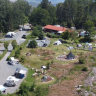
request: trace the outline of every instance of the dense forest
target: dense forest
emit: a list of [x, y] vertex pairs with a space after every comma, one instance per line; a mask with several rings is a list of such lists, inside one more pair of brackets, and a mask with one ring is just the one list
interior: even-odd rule
[[19, 27], [20, 24], [22, 24], [22, 25], [26, 22], [28, 22], [28, 18], [30, 11], [31, 6], [29, 5], [27, 1], [22, 0], [18, 0], [15, 2], [10, 2], [10, 0], [0, 0], [0, 32], [6, 32], [11, 31]]
[[96, 27], [96, 0], [65, 0], [64, 3], [60, 3], [55, 6], [51, 5], [53, 4], [47, 0], [42, 0], [42, 1], [38, 6], [36, 9], [35, 7], [31, 14], [29, 18], [30, 23], [32, 23], [34, 25], [43, 25], [43, 26], [47, 24], [60, 24], [60, 25], [69, 27], [74, 26], [78, 29], [80, 28], [84, 28], [84, 22], [85, 24], [88, 20], [89, 21], [93, 22]]
[[[46, 0], [42, 0], [42, 2], [36, 7], [38, 8], [34, 8], [32, 12], [30, 13], [31, 6], [29, 5], [27, 1], [23, 0], [18, 0], [14, 2], [10, 2], [10, 0], [0, 0], [0, 32], [6, 32], [11, 31], [19, 27], [17, 26], [21, 24], [23, 25], [24, 23], [29, 21], [29, 23], [31, 23], [33, 25], [41, 25], [43, 26], [49, 24], [59, 24], [63, 26], [68, 27], [74, 26], [78, 29], [80, 28], [84, 28], [84, 24], [88, 21], [89, 21], [93, 22], [96, 27], [96, 0], [65, 0], [64, 3], [59, 3], [55, 6], [52, 5], [51, 1]], [[28, 19], [29, 16], [29, 20]]]

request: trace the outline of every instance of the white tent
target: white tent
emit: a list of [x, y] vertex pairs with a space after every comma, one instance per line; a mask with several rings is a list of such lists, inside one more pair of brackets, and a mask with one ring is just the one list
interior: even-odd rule
[[59, 41], [57, 41], [53, 44], [56, 45], [60, 45], [63, 44]]
[[88, 43], [88, 46], [92, 46], [92, 44], [90, 43]]
[[46, 69], [46, 66], [42, 66], [41, 69]]
[[82, 47], [82, 45], [80, 44], [76, 45], [79, 47]]

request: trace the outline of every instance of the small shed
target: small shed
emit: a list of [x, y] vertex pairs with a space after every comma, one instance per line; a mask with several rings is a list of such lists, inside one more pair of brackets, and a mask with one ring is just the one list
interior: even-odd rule
[[74, 59], [75, 58], [75, 54], [74, 56], [71, 51], [70, 52], [66, 57], [66, 59]]
[[52, 77], [45, 75], [41, 78], [41, 82], [47, 82], [53, 79], [52, 78]]

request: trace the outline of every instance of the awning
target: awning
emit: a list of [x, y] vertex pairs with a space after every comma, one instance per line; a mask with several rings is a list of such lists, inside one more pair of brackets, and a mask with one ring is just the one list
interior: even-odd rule
[[26, 74], [26, 71], [22, 70], [21, 69], [19, 73], [22, 74]]
[[0, 85], [0, 90], [1, 92], [7, 89], [7, 88], [2, 85]]
[[19, 79], [18, 79], [13, 76], [9, 76], [7, 79], [7, 80], [12, 81], [12, 80], [17, 81], [19, 81]]

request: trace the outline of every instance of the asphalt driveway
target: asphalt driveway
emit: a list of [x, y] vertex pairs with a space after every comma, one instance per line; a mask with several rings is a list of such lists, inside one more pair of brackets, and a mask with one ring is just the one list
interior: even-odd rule
[[[13, 45], [9, 44], [8, 49], [8, 51], [4, 57], [0, 62], [0, 85], [4, 85], [6, 81], [6, 79], [10, 76], [14, 75], [16, 68], [21, 68], [19, 69], [27, 71], [29, 70], [20, 64], [15, 65], [13, 66], [14, 65], [9, 65], [6, 60], [7, 58], [10, 54], [12, 50], [12, 46]], [[12, 40], [14, 40], [15, 39], [19, 45], [20, 44], [24, 42], [26, 40], [21, 38], [22, 36], [22, 35], [26, 34], [26, 31], [20, 31], [18, 32], [17, 32], [13, 38], [5, 38], [5, 41]], [[21, 79], [17, 82], [15, 83], [18, 84], [14, 87], [7, 87], [7, 93], [14, 93], [17, 89], [18, 91], [18, 89], [20, 85], [24, 79], [25, 78]], [[4, 50], [4, 47], [3, 47], [1, 48], [0, 49], [0, 50]]]

